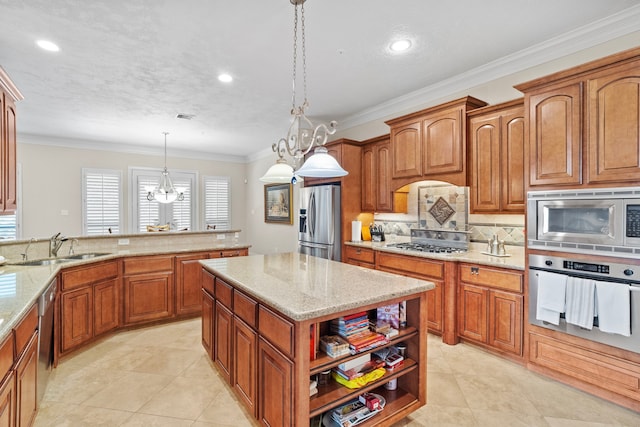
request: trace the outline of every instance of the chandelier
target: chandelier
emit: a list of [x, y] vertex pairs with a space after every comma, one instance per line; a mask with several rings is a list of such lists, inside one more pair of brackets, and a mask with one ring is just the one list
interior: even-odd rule
[[184, 190], [175, 188], [169, 176], [169, 173], [167, 167], [167, 138], [168, 132], [163, 132], [164, 136], [164, 169], [160, 178], [159, 186], [155, 187], [144, 187], [147, 191], [147, 200], [151, 201], [155, 200], [161, 203], [167, 204], [176, 201], [184, 201]]
[[[304, 6], [305, 0], [289, 0], [294, 6], [293, 66], [293, 87], [291, 117], [291, 123], [286, 138], [282, 138], [276, 143], [272, 144], [272, 150], [277, 154], [278, 158], [275, 165], [272, 165], [260, 181], [270, 183], [295, 183], [298, 177], [320, 177], [324, 178], [344, 176], [348, 174], [328, 152], [325, 145], [329, 136], [336, 132], [337, 121], [331, 121], [328, 126], [324, 124], [314, 125], [305, 113], [309, 105], [307, 98], [305, 29]], [[296, 106], [296, 81], [298, 42], [298, 9], [300, 5], [301, 42], [304, 100], [300, 106]], [[314, 152], [304, 163], [300, 169], [295, 170], [305, 156], [314, 148]], [[287, 153], [292, 158], [293, 166], [284, 158]]]

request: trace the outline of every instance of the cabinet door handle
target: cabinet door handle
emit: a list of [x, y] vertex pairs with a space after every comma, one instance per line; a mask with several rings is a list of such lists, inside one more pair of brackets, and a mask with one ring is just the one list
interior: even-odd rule
[[471, 270], [471, 274], [474, 275], [479, 275], [479, 267], [471, 267], [470, 270]]

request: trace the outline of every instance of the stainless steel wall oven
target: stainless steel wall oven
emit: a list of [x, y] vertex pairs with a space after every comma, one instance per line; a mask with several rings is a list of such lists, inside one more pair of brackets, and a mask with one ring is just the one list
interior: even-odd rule
[[[528, 258], [529, 262], [529, 323], [616, 347], [640, 353], [640, 266], [616, 262], [587, 262], [560, 256], [530, 254]], [[576, 312], [577, 316], [569, 315], [570, 310]]]

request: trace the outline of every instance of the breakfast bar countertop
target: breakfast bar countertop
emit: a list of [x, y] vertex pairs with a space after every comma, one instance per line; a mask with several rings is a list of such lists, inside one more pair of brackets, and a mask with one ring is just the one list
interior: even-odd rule
[[205, 268], [251, 296], [267, 303], [294, 321], [301, 321], [324, 316], [422, 292], [432, 289], [436, 286], [431, 282], [360, 267], [303, 254], [292, 252], [266, 255], [252, 255], [245, 257], [211, 259], [199, 261]]

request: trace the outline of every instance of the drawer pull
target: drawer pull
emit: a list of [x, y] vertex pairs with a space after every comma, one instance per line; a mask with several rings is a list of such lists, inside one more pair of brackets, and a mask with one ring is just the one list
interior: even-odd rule
[[479, 268], [477, 267], [471, 267], [471, 274], [474, 275], [479, 275]]

